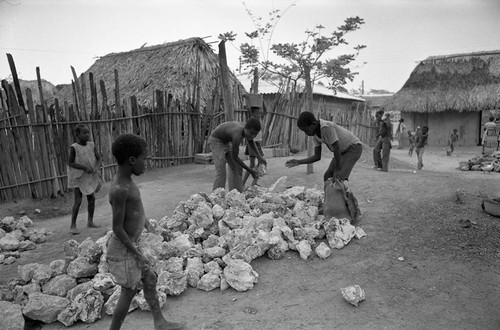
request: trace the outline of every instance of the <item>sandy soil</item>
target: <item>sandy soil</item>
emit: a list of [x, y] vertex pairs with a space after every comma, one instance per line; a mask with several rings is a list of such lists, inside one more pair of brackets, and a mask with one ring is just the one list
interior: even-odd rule
[[[500, 174], [457, 171], [458, 163], [480, 153], [480, 148], [459, 149], [449, 158], [440, 148], [426, 148], [423, 171], [416, 171], [416, 158], [408, 156], [406, 150], [393, 149], [389, 173], [373, 171], [371, 149], [367, 148], [352, 173], [350, 186], [358, 199], [363, 215], [360, 225], [367, 233], [367, 237], [353, 241], [343, 249], [334, 251], [330, 258], [321, 261], [317, 256], [303, 261], [296, 252], [288, 252], [285, 258], [275, 261], [262, 257], [251, 264], [259, 274], [259, 283], [251, 290], [241, 293], [234, 290], [206, 292], [191, 288], [177, 297], [169, 297], [163, 311], [168, 319], [186, 322], [188, 329], [499, 329], [498, 298], [500, 294], [500, 219], [489, 216], [481, 210], [479, 193], [491, 194], [500, 190]], [[210, 192], [214, 170], [212, 165], [191, 164], [148, 172], [136, 179], [139, 184], [148, 217], [157, 219], [170, 214], [179, 202], [200, 191]], [[74, 237], [69, 234], [69, 215], [46, 219], [36, 218], [36, 226], [45, 227], [54, 232], [47, 242], [28, 252], [24, 252], [15, 264], [1, 267], [3, 283], [16, 274], [17, 266], [29, 262], [47, 263], [62, 256], [61, 243], [73, 237], [80, 241], [91, 235], [95, 240], [111, 228], [111, 211], [107, 201], [107, 184], [98, 195], [95, 222], [103, 227], [96, 229], [85, 229], [86, 214], [84, 202], [78, 221], [82, 233]], [[268, 174], [259, 182], [266, 187], [285, 174], [288, 178], [288, 185], [322, 186], [322, 175], [332, 155], [325, 153], [323, 159], [314, 165], [315, 173], [305, 176], [305, 166], [286, 169], [283, 165], [288, 158], [269, 158]], [[23, 209], [35, 218], [34, 208], [43, 206], [42, 213], [49, 214], [55, 204], [62, 210], [61, 199], [71, 207], [71, 195], [37, 204], [24, 201], [0, 205], [0, 216]], [[122, 329], [153, 329], [152, 318], [148, 312], [134, 311], [127, 316]], [[341, 297], [340, 288], [356, 283], [366, 291], [366, 299], [357, 308], [349, 304]], [[72, 329], [104, 329], [109, 327], [111, 317], [105, 316], [94, 324], [76, 323]], [[64, 329], [63, 325], [57, 322], [42, 329]], [[472, 227], [463, 227], [463, 220], [472, 220]]]

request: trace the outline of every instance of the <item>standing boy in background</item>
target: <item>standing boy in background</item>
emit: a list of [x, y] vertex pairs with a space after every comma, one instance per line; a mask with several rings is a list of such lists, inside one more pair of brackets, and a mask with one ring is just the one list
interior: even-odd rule
[[392, 147], [391, 141], [393, 140], [393, 128], [392, 124], [390, 120], [391, 115], [389, 113], [385, 113], [381, 110], [376, 112], [376, 117], [380, 124], [379, 131], [377, 135], [378, 139], [373, 151], [374, 163], [374, 168], [377, 170], [387, 172], [388, 170], [388, 165], [390, 157], [390, 151]]
[[182, 329], [184, 324], [166, 321], [163, 316], [157, 296], [156, 289], [157, 278], [151, 267], [150, 262], [138, 248], [137, 242], [144, 228], [150, 231], [155, 231], [146, 218], [139, 189], [133, 180], [131, 176], [144, 174], [147, 149], [146, 141], [134, 134], [123, 134], [112, 143], [112, 152], [117, 161], [118, 167], [116, 176], [110, 187], [109, 196], [109, 201], [112, 207], [112, 226], [113, 232], [108, 242], [106, 258], [110, 272], [115, 278], [115, 282], [121, 286], [121, 293], [113, 317], [110, 329], [120, 329], [129, 309], [130, 304], [139, 289], [138, 285], [142, 281], [145, 298], [150, 308], [153, 318], [155, 329]]
[[454, 152], [455, 146], [459, 139], [458, 130], [455, 128], [450, 136], [449, 143], [450, 150], [449, 155], [452, 156], [450, 155]]
[[[234, 121], [225, 122], [216, 127], [211, 134], [208, 140], [213, 156], [216, 172], [213, 186], [213, 190], [220, 188], [225, 188], [226, 184], [226, 163], [231, 169], [232, 181], [230, 181], [229, 191], [236, 189], [241, 193], [244, 189], [242, 175], [243, 169], [247, 170], [254, 179], [258, 179], [257, 173], [246, 165], [239, 157], [239, 148], [242, 141], [246, 139], [250, 146], [257, 155], [257, 151], [253, 140], [261, 129], [261, 125], [258, 119], [254, 118], [250, 118], [245, 124]], [[260, 160], [265, 166], [268, 163], [262, 158]]]
[[76, 224], [78, 214], [82, 201], [82, 196], [86, 194], [88, 205], [87, 207], [88, 213], [87, 227], [92, 228], [100, 227], [93, 222], [93, 218], [95, 207], [95, 193], [98, 189], [100, 185], [100, 179], [98, 175], [98, 170], [101, 163], [101, 158], [97, 151], [94, 143], [90, 141], [91, 137], [90, 130], [85, 124], [78, 124], [75, 128], [75, 134], [78, 141], [70, 146], [68, 165], [68, 188], [73, 188], [74, 192], [74, 203], [72, 209], [70, 232], [73, 234], [79, 234]]
[[423, 126], [421, 130], [417, 129], [416, 142], [416, 151], [418, 160], [417, 163], [417, 169], [421, 170], [423, 166], [423, 156], [428, 137], [428, 130], [429, 130], [427, 126]]

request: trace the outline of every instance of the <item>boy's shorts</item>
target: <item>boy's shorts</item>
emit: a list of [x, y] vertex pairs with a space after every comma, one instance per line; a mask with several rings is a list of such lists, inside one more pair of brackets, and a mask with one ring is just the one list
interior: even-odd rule
[[[246, 144], [245, 155], [252, 157], [258, 157], [258, 156], [254, 151], [253, 149], [249, 147], [248, 143]], [[255, 145], [255, 147], [256, 145], [258, 152], [261, 146], [261, 142], [254, 141]]]
[[135, 257], [121, 241], [113, 234], [112, 234], [108, 242], [107, 247], [106, 261], [107, 261], [109, 272], [114, 276], [116, 284], [129, 289], [136, 289], [142, 278], [142, 271]]

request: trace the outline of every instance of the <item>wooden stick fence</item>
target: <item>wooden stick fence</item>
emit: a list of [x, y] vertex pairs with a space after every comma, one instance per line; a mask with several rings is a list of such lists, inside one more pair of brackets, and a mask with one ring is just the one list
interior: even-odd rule
[[[109, 102], [104, 81], [95, 82], [93, 73], [88, 74], [88, 82], [77, 76], [73, 68], [73, 105], [65, 101], [61, 104], [57, 98], [52, 105], [47, 106], [42, 90], [40, 71], [37, 67], [38, 89], [40, 104], [34, 104], [32, 90], [27, 88], [22, 95], [13, 60], [9, 58], [14, 80], [12, 84], [2, 80], [0, 94], [0, 153], [3, 157], [0, 167], [0, 202], [10, 201], [15, 199], [56, 197], [67, 192], [67, 170], [69, 147], [75, 140], [73, 129], [77, 124], [84, 123], [91, 129], [93, 139], [102, 158], [101, 175], [104, 181], [110, 181], [116, 173], [116, 164], [111, 152], [111, 142], [122, 133], [136, 133], [146, 140], [148, 145], [148, 157], [147, 168], [151, 170], [193, 162], [196, 153], [208, 152], [207, 140], [212, 130], [225, 120], [219, 87], [214, 88], [212, 97], [201, 110], [199, 92], [187, 90], [182, 98], [175, 98], [168, 92], [156, 90], [152, 96], [154, 101], [152, 106], [141, 106], [134, 95], [121, 99], [117, 70], [115, 71], [114, 101]], [[297, 127], [296, 122], [303, 105], [303, 96], [287, 86], [273, 99], [263, 98], [268, 112], [262, 122], [263, 132], [263, 146], [269, 146], [305, 150], [307, 137]], [[340, 114], [337, 119], [354, 132], [365, 142], [372, 138], [369, 115], [367, 109]], [[247, 112], [243, 107], [243, 95], [236, 89], [233, 93], [233, 103], [239, 109], [234, 111], [235, 120], [243, 122], [247, 119]]]

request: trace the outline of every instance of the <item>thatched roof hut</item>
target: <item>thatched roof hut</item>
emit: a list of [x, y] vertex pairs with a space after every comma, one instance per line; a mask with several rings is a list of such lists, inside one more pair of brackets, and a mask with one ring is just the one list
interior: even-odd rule
[[492, 51], [461, 54], [455, 54], [443, 56], [430, 56], [418, 64], [402, 88], [381, 107], [386, 111], [401, 111], [401, 116], [409, 128], [413, 130], [417, 126], [429, 126], [430, 131], [429, 140], [429, 145], [445, 146], [452, 130], [455, 128], [459, 130], [460, 139], [459, 144], [471, 146], [480, 144], [483, 120], [490, 115], [490, 111], [500, 108], [500, 51]]
[[431, 56], [419, 63], [401, 89], [383, 105], [384, 109], [390, 111], [415, 112], [440, 112], [449, 110], [460, 111], [479, 111], [500, 108], [500, 51], [482, 52], [441, 56]]
[[[152, 104], [155, 90], [162, 90], [171, 94], [178, 99], [187, 99], [196, 105], [198, 97], [202, 112], [208, 100], [220, 96], [220, 78], [219, 59], [210, 46], [203, 39], [195, 37], [189, 39], [141, 48], [125, 52], [109, 54], [99, 58], [83, 75], [88, 86], [88, 74], [93, 73], [95, 82], [99, 87], [99, 81], [103, 80], [105, 84], [108, 98], [112, 104], [115, 86], [115, 78], [114, 71], [118, 70], [119, 90], [122, 98], [135, 95], [140, 104]], [[230, 71], [230, 85], [233, 91], [233, 97], [238, 98], [242, 88], [235, 76]], [[60, 90], [59, 97], [69, 101], [73, 100], [73, 90], [71, 85], [66, 85]]]

